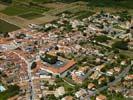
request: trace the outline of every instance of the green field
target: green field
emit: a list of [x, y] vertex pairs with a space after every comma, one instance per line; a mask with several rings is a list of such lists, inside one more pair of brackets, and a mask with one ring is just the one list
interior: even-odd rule
[[47, 9], [49, 8], [45, 8], [33, 6], [17, 5], [15, 6], [10, 6], [5, 9], [2, 11], [1, 12], [8, 15], [12, 15], [11, 16], [24, 14], [30, 12], [38, 13], [42, 13], [49, 10]]
[[0, 32], [9, 32], [14, 31], [18, 29], [20, 28], [16, 26], [8, 23], [2, 20], [0, 20]]
[[19, 15], [19, 16], [23, 18], [27, 19], [31, 20], [29, 19], [33, 19], [44, 16], [38, 13], [30, 12], [25, 14]]

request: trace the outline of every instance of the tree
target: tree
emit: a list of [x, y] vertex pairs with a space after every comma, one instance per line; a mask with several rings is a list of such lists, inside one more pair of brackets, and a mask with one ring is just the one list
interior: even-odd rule
[[45, 100], [44, 97], [41, 97], [40, 100]]
[[52, 91], [54, 88], [54, 86], [52, 85], [47, 86], [50, 88], [48, 89]]
[[57, 56], [60, 56], [64, 58], [65, 56], [65, 54], [61, 52], [57, 52]]
[[57, 46], [55, 46], [55, 50], [58, 50], [60, 48]]
[[128, 50], [128, 46], [127, 42], [122, 41], [118, 41], [112, 44], [112, 48], [116, 48], [124, 50]]
[[131, 17], [132, 18], [128, 13], [128, 11], [122, 11], [124, 12], [119, 12], [121, 22], [122, 21], [131, 21]]
[[86, 37], [87, 35], [87, 33], [83, 33], [83, 36]]
[[41, 60], [43, 60], [43, 61], [48, 63], [51, 64], [55, 64], [57, 62], [58, 58], [59, 57], [48, 54], [43, 55], [45, 56], [40, 56]]
[[123, 54], [119, 54], [120, 59], [127, 59], [128, 57], [127, 56]]
[[82, 85], [83, 88], [87, 88], [89, 81], [88, 83], [88, 79], [87, 81], [86, 79]]
[[68, 24], [65, 26], [65, 30], [68, 32], [70, 32], [72, 29], [72, 25]]
[[58, 100], [53, 94], [46, 97], [48, 98], [45, 100], [49, 99], [47, 100]]
[[97, 42], [108, 42], [106, 41], [111, 39], [105, 35], [101, 35], [94, 38]]
[[61, 79], [59, 75], [56, 75], [56, 78], [60, 80]]
[[111, 82], [115, 80], [115, 77], [113, 76], [108, 76], [109, 82]]
[[106, 72], [107, 70], [107, 68], [105, 67], [101, 69], [102, 72]]
[[114, 48], [113, 51], [116, 55], [117, 54], [119, 53], [119, 50], [116, 48]]
[[32, 69], [36, 68], [37, 65], [36, 62], [33, 62], [31, 66], [31, 70]]

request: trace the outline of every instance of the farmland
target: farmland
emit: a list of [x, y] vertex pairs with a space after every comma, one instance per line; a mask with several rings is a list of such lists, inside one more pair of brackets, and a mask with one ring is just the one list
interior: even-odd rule
[[8, 32], [13, 31], [17, 29], [18, 29], [20, 28], [16, 26], [8, 23], [2, 20], [0, 20], [0, 32]]
[[26, 13], [21, 15], [18, 15], [23, 18], [27, 19], [31, 20], [29, 19], [34, 19], [40, 17], [44, 16], [43, 15], [39, 13], [32, 12], [28, 12], [30, 13]]
[[21, 5], [17, 5], [15, 6], [10, 6], [6, 8], [6, 9], [2, 11], [2, 13], [12, 16], [13, 15], [17, 15], [24, 14], [30, 12], [38, 13], [42, 13], [46, 11], [48, 11], [48, 9], [46, 8], [36, 7], [32, 7], [24, 5], [19, 6]]
[[133, 9], [132, 5], [133, 1], [131, 0], [124, 0], [120, 1], [116, 0], [78, 0], [13, 0], [13, 2], [9, 4], [1, 3], [0, 8], [0, 14], [6, 14], [4, 15], [8, 17], [2, 17], [2, 21], [4, 18], [4, 20], [14, 24], [20, 27], [25, 27], [29, 24], [33, 23], [38, 24], [44, 24], [45, 22], [54, 21], [54, 20], [59, 18], [62, 13], [66, 13], [70, 16], [68, 17], [79, 19], [86, 18], [84, 17], [90, 16], [96, 12], [103, 11], [107, 12], [114, 13], [127, 10], [132, 16], [133, 14]]

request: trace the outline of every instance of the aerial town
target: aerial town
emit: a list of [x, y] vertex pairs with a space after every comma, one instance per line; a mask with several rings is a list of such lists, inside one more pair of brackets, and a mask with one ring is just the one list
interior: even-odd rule
[[83, 18], [71, 18], [72, 14], [67, 12], [60, 13], [59, 18], [53, 21], [48, 22], [44, 24], [28, 24], [27, 27], [21, 28], [14, 31], [8, 32], [0, 33], [0, 100], [132, 100], [133, 98], [133, 23], [132, 16], [129, 15], [127, 11], [120, 12], [116, 13], [112, 13], [106, 12], [101, 10], [101, 11], [94, 13], [90, 16], [86, 16]]

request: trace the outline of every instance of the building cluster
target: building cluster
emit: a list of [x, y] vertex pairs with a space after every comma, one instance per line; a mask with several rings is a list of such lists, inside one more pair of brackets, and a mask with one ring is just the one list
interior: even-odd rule
[[[14, 98], [20, 98], [16, 100], [25, 100], [30, 99], [40, 100], [42, 97], [47, 100], [48, 97], [64, 100], [74, 100], [72, 99], [81, 100], [90, 100], [92, 96], [97, 100], [107, 100], [108, 96], [104, 94], [99, 94], [99, 92], [105, 89], [108, 91], [112, 91], [115, 93], [122, 93], [126, 98], [133, 97], [132, 91], [130, 88], [131, 84], [132, 86], [133, 74], [129, 73], [132, 64], [130, 59], [126, 59], [119, 54], [114, 52], [121, 52], [112, 50], [112, 45], [117, 39], [126, 42], [128, 46], [129, 51], [133, 50], [133, 31], [132, 20], [128, 21], [123, 21], [120, 16], [113, 15], [108, 13], [101, 12], [87, 18], [80, 20], [68, 18], [67, 16], [63, 15], [59, 20], [46, 24], [42, 26], [32, 24], [27, 28], [22, 29], [8, 33], [10, 37], [4, 38], [0, 38], [0, 65], [1, 79], [2, 83], [8, 85], [13, 84], [17, 84], [20, 88], [20, 93], [16, 96]], [[68, 87], [64, 85], [60, 86], [61, 82], [75, 88], [78, 84], [80, 88], [74, 89], [72, 94], [68, 95], [70, 91], [66, 88]], [[123, 83], [118, 86], [119, 81]], [[55, 100], [51, 99], [49, 100]]]

